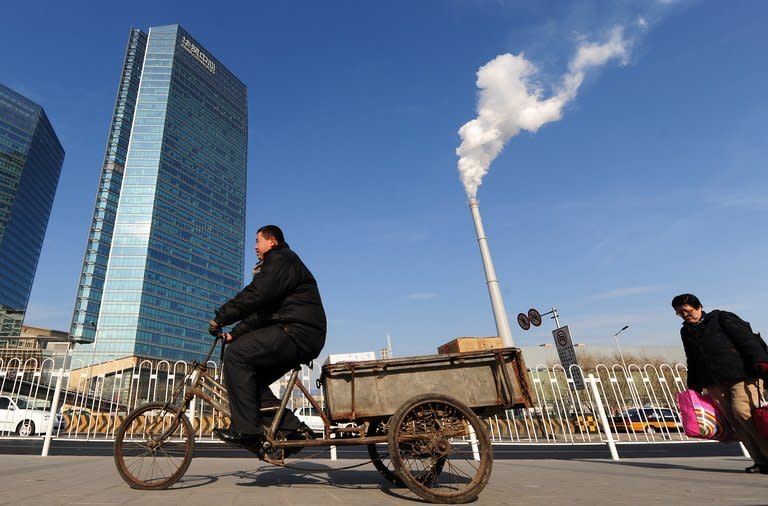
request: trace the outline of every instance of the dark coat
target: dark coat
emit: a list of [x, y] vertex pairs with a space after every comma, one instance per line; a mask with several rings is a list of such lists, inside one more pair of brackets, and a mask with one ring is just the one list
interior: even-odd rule
[[684, 323], [681, 329], [681, 336], [687, 359], [688, 373], [688, 387], [699, 392], [705, 387], [718, 383], [743, 380], [757, 376], [754, 366], [757, 362], [768, 361], [768, 352], [764, 341], [754, 334], [749, 324], [733, 313], [718, 310], [714, 310], [708, 313], [704, 313], [699, 323], [695, 324]]
[[231, 299], [217, 310], [215, 319], [222, 326], [240, 322], [232, 331], [233, 338], [237, 338], [253, 330], [270, 325], [279, 325], [296, 343], [302, 349], [314, 358], [318, 356], [325, 342], [327, 326], [325, 313], [315, 278], [297, 255], [286, 245], [279, 245], [265, 253], [263, 260], [255, 270], [252, 281]]

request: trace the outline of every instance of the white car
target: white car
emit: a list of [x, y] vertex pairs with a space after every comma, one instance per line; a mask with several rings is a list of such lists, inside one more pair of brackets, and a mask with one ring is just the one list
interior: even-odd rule
[[[0, 398], [0, 434], [5, 433], [14, 433], [19, 436], [26, 437], [45, 433], [50, 417], [49, 411], [43, 409], [30, 407], [23, 398], [14, 399], [3, 394]], [[54, 423], [54, 430], [59, 429], [63, 423], [63, 419], [61, 415], [57, 413]]]
[[324, 432], [324, 424], [322, 418], [314, 407], [308, 406], [310, 407], [302, 407], [295, 410], [295, 414], [299, 419], [299, 420], [305, 424], [316, 434], [322, 435]]
[[[299, 408], [294, 411], [295, 415], [305, 424], [318, 436], [322, 437], [324, 434], [324, 425], [323, 420], [315, 408], [310, 406], [311, 407], [303, 407]], [[336, 425], [331, 425], [331, 429], [342, 427], [351, 427], [355, 425], [353, 422], [347, 422]], [[346, 433], [341, 433], [341, 436], [336, 437], [348, 437]]]

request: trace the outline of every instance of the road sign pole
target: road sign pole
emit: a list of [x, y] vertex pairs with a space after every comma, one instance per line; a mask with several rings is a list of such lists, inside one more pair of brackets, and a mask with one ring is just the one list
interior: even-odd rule
[[553, 307], [550, 312], [551, 314], [552, 312], [552, 317], [555, 321], [556, 325], [556, 328], [561, 328], [561, 327], [559, 319], [559, 315], [556, 308]]

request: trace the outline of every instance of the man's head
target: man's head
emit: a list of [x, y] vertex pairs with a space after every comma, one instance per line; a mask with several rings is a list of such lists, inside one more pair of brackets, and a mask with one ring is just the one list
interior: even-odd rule
[[262, 261], [265, 253], [277, 246], [285, 245], [285, 241], [283, 233], [281, 229], [274, 225], [266, 225], [258, 229], [256, 236], [256, 251], [258, 259]]
[[676, 314], [682, 318], [686, 323], [696, 323], [701, 320], [703, 311], [701, 302], [695, 295], [687, 293], [674, 297], [671, 304], [674, 309]]

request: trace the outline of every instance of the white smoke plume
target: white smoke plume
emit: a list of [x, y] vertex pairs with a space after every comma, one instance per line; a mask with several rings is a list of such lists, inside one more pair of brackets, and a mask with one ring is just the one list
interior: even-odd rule
[[612, 28], [605, 43], [581, 42], [569, 65], [568, 70], [554, 88], [554, 94], [548, 98], [543, 98], [543, 91], [532, 82], [538, 69], [522, 55], [502, 54], [478, 69], [476, 86], [480, 89], [477, 110], [478, 116], [461, 127], [458, 132], [462, 141], [456, 152], [459, 157], [458, 166], [461, 178], [469, 198], [475, 198], [479, 186], [490, 165], [499, 154], [508, 140], [523, 130], [535, 133], [542, 125], [561, 119], [563, 107], [575, 98], [589, 68], [601, 66], [616, 58], [622, 65], [627, 63], [630, 43], [624, 38], [623, 27]]

